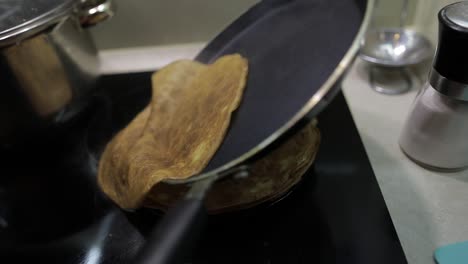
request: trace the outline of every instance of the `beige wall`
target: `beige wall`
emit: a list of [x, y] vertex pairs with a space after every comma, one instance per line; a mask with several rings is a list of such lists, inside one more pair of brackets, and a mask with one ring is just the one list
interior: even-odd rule
[[251, 6], [255, 4], [259, 0], [113, 0], [117, 5], [117, 11], [115, 16], [111, 20], [99, 25], [92, 29], [92, 33], [99, 49], [112, 49], [130, 47], [164, 45], [176, 43], [199, 42], [203, 42], [212, 38], [228, 25]]
[[[191, 42], [204, 42], [212, 38], [250, 7], [260, 0], [114, 0], [119, 8], [113, 19], [92, 29], [95, 40], [99, 49], [114, 49], [118, 48], [165, 45], [177, 43], [179, 44]], [[457, 0], [410, 0], [410, 7], [408, 13], [407, 26], [423, 33], [436, 45], [437, 36], [437, 11], [445, 5]], [[399, 27], [399, 18], [402, 6], [402, 0], [378, 0], [372, 25], [376, 27], [386, 26], [391, 27]]]

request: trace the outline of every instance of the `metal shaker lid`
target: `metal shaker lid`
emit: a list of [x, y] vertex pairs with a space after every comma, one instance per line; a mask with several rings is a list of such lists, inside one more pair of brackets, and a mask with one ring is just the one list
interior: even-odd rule
[[450, 5], [443, 9], [442, 12], [444, 17], [456, 25], [462, 28], [468, 28], [468, 1], [463, 1], [465, 2], [459, 2], [455, 4]]
[[57, 22], [68, 15], [77, 1], [73, 0], [0, 0], [0, 46], [8, 45], [19, 41], [24, 38], [32, 35], [40, 31]]

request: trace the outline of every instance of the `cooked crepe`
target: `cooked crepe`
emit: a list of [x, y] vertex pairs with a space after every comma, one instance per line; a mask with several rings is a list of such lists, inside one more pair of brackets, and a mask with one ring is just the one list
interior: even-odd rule
[[211, 65], [205, 65], [197, 62], [186, 60], [176, 62], [169, 65], [160, 70], [152, 76], [153, 92], [151, 103], [130, 124], [115, 136], [107, 146], [100, 161], [98, 180], [100, 187], [113, 201], [123, 208], [129, 209], [139, 207], [153, 186], [166, 179], [184, 179], [199, 173], [204, 169], [221, 144], [229, 125], [232, 112], [239, 106], [246, 81], [248, 66], [246, 60], [239, 55], [229, 55], [220, 58]]
[[[313, 121], [293, 136], [263, 158], [255, 162], [251, 167], [250, 175], [246, 178], [237, 179], [232, 177], [215, 183], [207, 195], [205, 202], [207, 208], [210, 213], [219, 213], [241, 209], [249, 208], [267, 201], [273, 201], [281, 197], [297, 184], [312, 164], [318, 150], [320, 142], [320, 132]], [[154, 187], [148, 196], [145, 202], [145, 206], [152, 207], [165, 210], [178, 200], [184, 196], [189, 187], [185, 186], [161, 183]]]

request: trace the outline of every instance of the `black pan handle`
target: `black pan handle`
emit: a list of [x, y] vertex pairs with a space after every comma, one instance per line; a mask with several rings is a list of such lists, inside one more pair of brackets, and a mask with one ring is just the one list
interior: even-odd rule
[[140, 252], [135, 263], [140, 264], [180, 264], [192, 249], [195, 243], [206, 223], [207, 215], [203, 202], [203, 197], [191, 197], [184, 199], [171, 208], [163, 218], [157, 225], [149, 237], [145, 245]]
[[169, 210], [153, 231], [137, 257], [136, 264], [178, 264], [182, 262], [187, 254], [192, 250], [195, 243], [200, 236], [207, 219], [207, 212], [204, 206], [204, 198], [207, 192], [215, 181], [219, 178], [234, 174], [235, 175], [245, 175], [248, 170], [247, 164], [228, 170], [221, 174], [216, 174], [194, 182], [184, 198]]

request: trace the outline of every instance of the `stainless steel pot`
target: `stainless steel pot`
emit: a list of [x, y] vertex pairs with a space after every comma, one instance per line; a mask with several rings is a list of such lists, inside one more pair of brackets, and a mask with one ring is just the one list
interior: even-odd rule
[[28, 140], [69, 119], [78, 112], [80, 103], [93, 87], [97, 77], [99, 64], [95, 47], [86, 28], [113, 16], [113, 6], [109, 0], [5, 0], [0, 2], [0, 146], [14, 145]]

